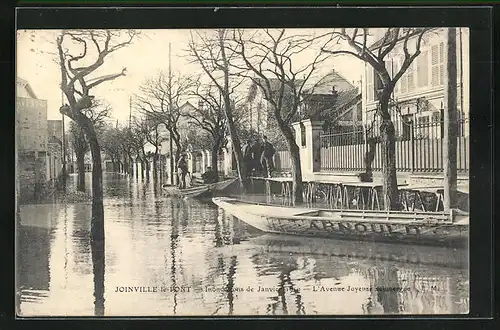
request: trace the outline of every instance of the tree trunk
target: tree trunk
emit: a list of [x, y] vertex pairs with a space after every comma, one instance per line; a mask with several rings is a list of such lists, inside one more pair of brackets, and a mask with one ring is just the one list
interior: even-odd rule
[[286, 139], [290, 153], [292, 169], [292, 201], [293, 205], [303, 202], [303, 188], [301, 167], [300, 156], [300, 150], [295, 141], [293, 133], [290, 127], [284, 124], [283, 125], [279, 125], [280, 129], [284, 135]]
[[385, 210], [400, 210], [399, 192], [398, 191], [396, 171], [395, 142], [395, 129], [388, 110], [388, 98], [382, 97], [380, 102], [381, 110], [381, 120], [382, 120], [380, 128], [381, 139], [382, 161], [383, 189], [383, 197]]
[[94, 316], [104, 316], [105, 312], [105, 307], [104, 305], [105, 301], [104, 297], [105, 287], [105, 247], [104, 241], [91, 241], [91, 253], [93, 269], [94, 294]]
[[85, 192], [86, 189], [85, 184], [85, 173], [86, 175], [85, 168], [85, 153], [76, 152], [77, 164], [78, 175], [77, 182], [77, 191]]
[[212, 148], [211, 157], [211, 166], [212, 170], [216, 173], [217, 177], [217, 181], [219, 176], [218, 163], [218, 155], [219, 147], [218, 145], [214, 145]]
[[141, 165], [141, 178], [144, 182], [145, 172], [145, 161], [141, 159], [140, 163]]
[[145, 165], [146, 181], [149, 182], [150, 180], [150, 164], [148, 160], [145, 160]]
[[84, 125], [84, 128], [89, 141], [92, 157], [93, 164], [92, 173], [92, 208], [91, 231], [91, 236], [93, 241], [100, 241], [104, 242], [105, 237], [104, 226], [103, 188], [102, 181], [102, 163], [100, 147], [98, 143], [97, 136], [92, 124]]
[[247, 175], [247, 170], [243, 160], [243, 158], [240, 141], [237, 132], [233, 119], [232, 112], [230, 105], [230, 100], [228, 95], [225, 95], [225, 107], [226, 121], [230, 137], [233, 150], [233, 154], [235, 155], [237, 170], [239, 178], [240, 183], [246, 192], [249, 185]]
[[124, 174], [128, 175], [129, 173], [129, 167], [128, 160], [127, 156], [124, 156], [124, 161], [123, 170]]
[[158, 156], [156, 152], [153, 156], [153, 181], [155, 186], [158, 182], [158, 158], [157, 160]]

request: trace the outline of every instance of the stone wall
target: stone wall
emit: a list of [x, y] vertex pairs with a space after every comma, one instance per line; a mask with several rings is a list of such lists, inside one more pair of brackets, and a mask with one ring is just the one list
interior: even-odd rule
[[46, 152], [20, 152], [18, 162], [19, 184], [19, 202], [22, 204], [36, 201], [41, 198], [45, 191], [47, 179], [46, 174]]

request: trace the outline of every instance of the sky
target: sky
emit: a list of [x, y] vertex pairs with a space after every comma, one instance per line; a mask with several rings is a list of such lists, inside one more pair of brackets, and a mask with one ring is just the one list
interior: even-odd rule
[[[127, 123], [129, 115], [129, 100], [132, 95], [139, 93], [139, 87], [147, 78], [155, 76], [159, 70], [168, 70], [169, 64], [169, 42], [171, 46], [171, 60], [172, 70], [185, 74], [196, 74], [201, 72], [201, 68], [186, 57], [190, 30], [170, 29], [162, 30], [141, 30], [141, 37], [128, 46], [117, 51], [106, 58], [106, 62], [99, 70], [103, 75], [120, 72], [123, 68], [127, 68], [127, 74], [110, 82], [105, 82], [92, 92], [97, 98], [104, 99], [112, 108], [112, 118], [122, 123]], [[17, 35], [16, 54], [16, 75], [28, 81], [38, 98], [47, 100], [48, 108], [48, 119], [61, 119], [59, 108], [61, 104], [62, 96], [59, 86], [60, 82], [60, 73], [58, 64], [54, 61], [57, 50], [55, 40], [59, 32], [55, 30], [20, 30]], [[350, 81], [359, 84], [363, 70], [363, 63], [349, 56], [338, 56], [322, 64], [320, 75], [334, 69]], [[294, 58], [294, 66], [306, 65], [311, 58], [307, 53], [298, 57]], [[310, 34], [314, 29], [294, 29], [286, 33]], [[315, 33], [323, 33], [327, 30], [315, 29]]]

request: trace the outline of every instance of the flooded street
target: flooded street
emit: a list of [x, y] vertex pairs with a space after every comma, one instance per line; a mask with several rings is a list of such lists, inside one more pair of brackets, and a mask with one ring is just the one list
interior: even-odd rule
[[[19, 293], [18, 316], [95, 316], [97, 303], [105, 316], [272, 315], [407, 314], [439, 314], [468, 313], [469, 304], [467, 251], [447, 249], [281, 236], [260, 233], [221, 211], [209, 201], [165, 197], [151, 185], [117, 174], [104, 174], [105, 229], [106, 233], [104, 283], [96, 283], [90, 240], [91, 205], [82, 203], [62, 205], [52, 204], [26, 205], [21, 208], [21, 223], [17, 267]], [[104, 287], [104, 301], [95, 298], [95, 291]]]

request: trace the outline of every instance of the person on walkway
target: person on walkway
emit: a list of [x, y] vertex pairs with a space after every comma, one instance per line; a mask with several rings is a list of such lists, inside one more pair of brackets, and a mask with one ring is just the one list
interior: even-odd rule
[[206, 170], [202, 175], [202, 178], [205, 184], [207, 184], [214, 183], [218, 181], [218, 177], [217, 172], [213, 170], [211, 166], [208, 166]]
[[242, 148], [243, 161], [247, 170], [247, 173], [250, 175], [253, 171], [254, 166], [253, 164], [253, 160], [252, 143], [250, 139], [248, 139], [245, 143]]
[[267, 177], [271, 177], [271, 173], [273, 172], [274, 168], [273, 157], [275, 153], [275, 149], [271, 143], [268, 140], [266, 136], [263, 136], [263, 141], [262, 152], [261, 156], [260, 161], [267, 176]]
[[177, 165], [178, 171], [180, 175], [180, 179], [179, 186], [180, 189], [185, 189], [186, 187], [186, 176], [188, 173], [188, 165], [185, 154], [182, 154], [179, 160]]

